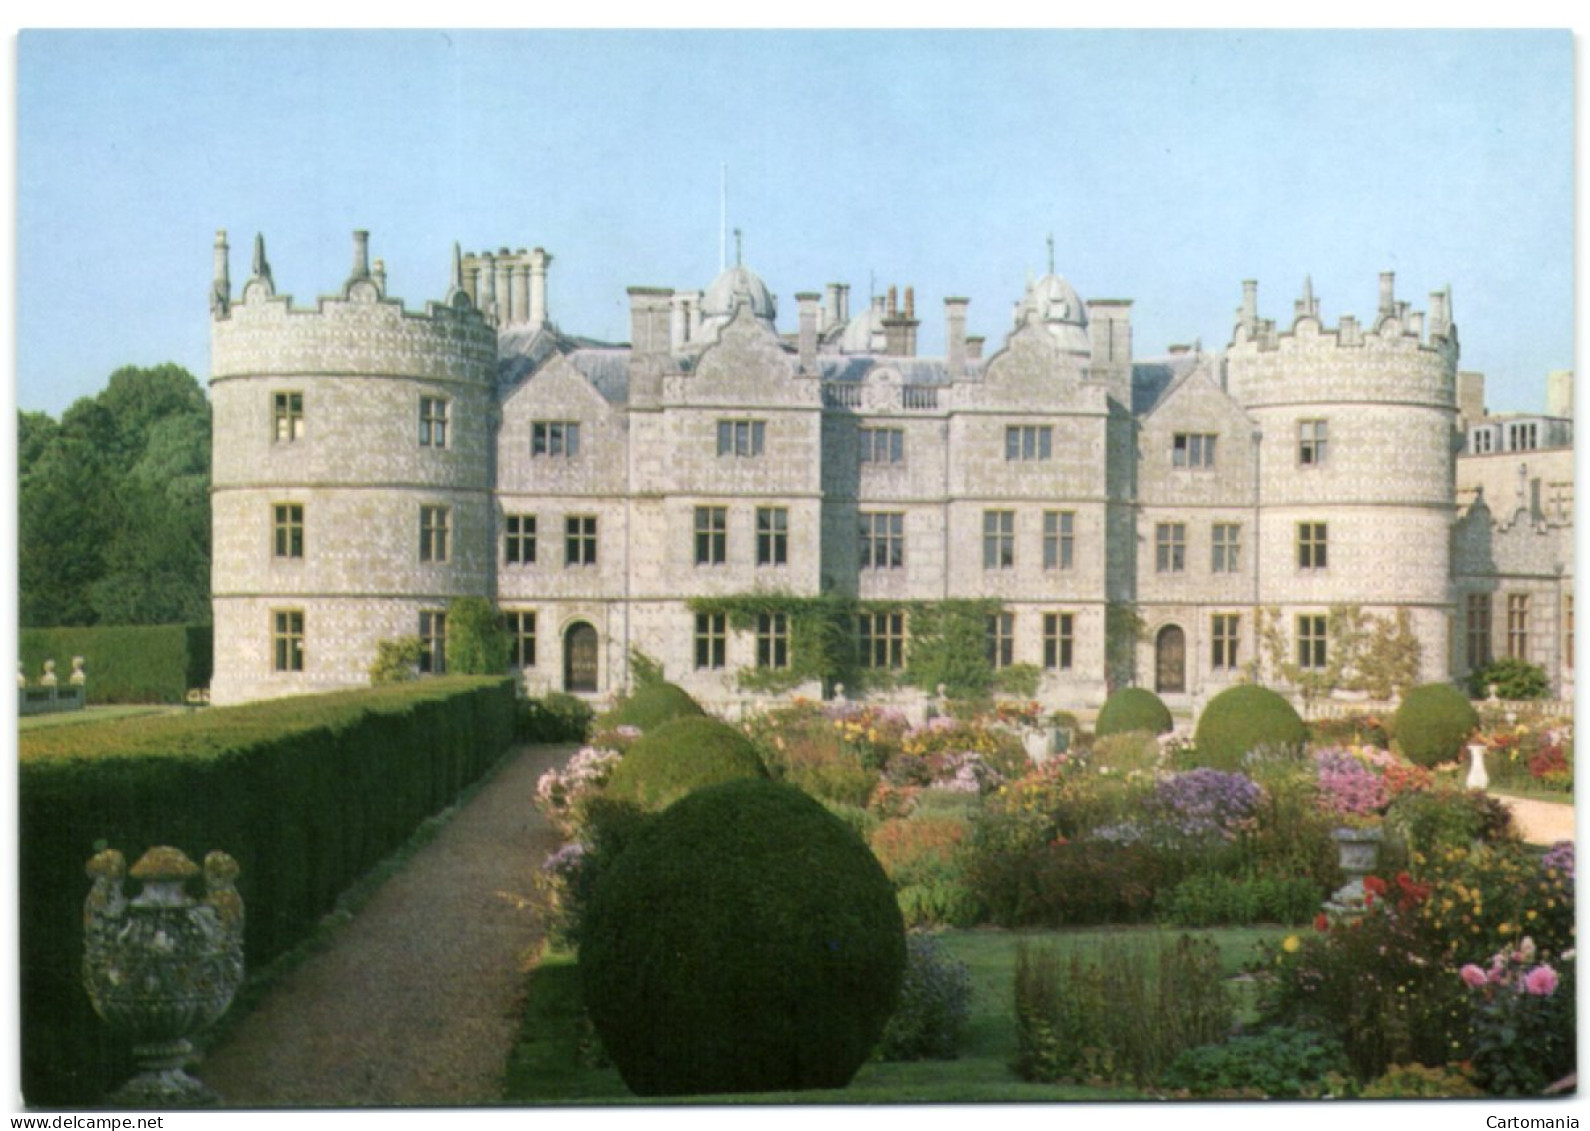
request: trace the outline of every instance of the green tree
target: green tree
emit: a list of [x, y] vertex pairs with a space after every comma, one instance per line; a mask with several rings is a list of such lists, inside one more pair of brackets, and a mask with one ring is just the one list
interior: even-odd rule
[[449, 673], [469, 675], [498, 675], [509, 667], [510, 643], [493, 604], [484, 597], [464, 597], [450, 601], [446, 618], [446, 666]]
[[166, 364], [149, 369], [125, 367], [112, 374], [104, 391], [71, 404], [58, 424], [42, 413], [19, 413], [19, 554], [20, 620], [25, 626], [205, 622], [210, 619], [210, 411], [199, 382], [179, 366]]

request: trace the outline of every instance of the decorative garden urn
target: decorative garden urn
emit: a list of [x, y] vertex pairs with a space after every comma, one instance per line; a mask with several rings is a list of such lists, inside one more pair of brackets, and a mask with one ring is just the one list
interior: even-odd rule
[[84, 984], [95, 1010], [115, 1032], [130, 1039], [141, 1071], [110, 1098], [121, 1106], [172, 1107], [216, 1104], [220, 1098], [183, 1070], [194, 1052], [189, 1039], [223, 1015], [243, 979], [243, 905], [234, 883], [240, 869], [231, 857], [217, 850], [204, 858], [205, 900], [196, 903], [183, 888], [201, 870], [178, 848], [151, 848], [131, 869], [130, 877], [143, 883], [142, 891], [129, 902], [124, 895], [125, 859], [115, 850], [100, 851], [86, 866], [93, 884], [84, 906]]
[[1489, 780], [1485, 764], [1485, 757], [1486, 747], [1484, 743], [1470, 743], [1467, 747], [1470, 758], [1470, 767], [1466, 781], [1467, 789], [1484, 791], [1488, 788]]
[[1333, 830], [1332, 835], [1338, 846], [1339, 865], [1347, 879], [1344, 885], [1336, 891], [1325, 905], [1327, 910], [1350, 916], [1361, 915], [1366, 907], [1364, 880], [1376, 867], [1383, 831], [1379, 825], [1367, 827], [1341, 827]]

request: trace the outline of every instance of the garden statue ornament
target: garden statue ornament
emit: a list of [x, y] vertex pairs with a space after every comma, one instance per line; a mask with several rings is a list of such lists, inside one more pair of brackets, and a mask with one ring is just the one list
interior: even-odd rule
[[[215, 1105], [220, 1098], [183, 1069], [194, 1053], [190, 1038], [216, 1021], [226, 1010], [243, 979], [243, 905], [235, 883], [240, 868], [229, 855], [215, 850], [204, 861], [205, 899], [196, 903], [183, 888], [201, 870], [176, 847], [151, 848], [128, 872], [123, 854], [111, 848], [100, 852], [86, 866], [92, 885], [84, 906], [83, 984], [97, 1013], [116, 1033], [130, 1038], [140, 1071], [109, 1099], [118, 1106], [179, 1107]], [[126, 876], [142, 882], [142, 891], [129, 902], [122, 891]]]
[[75, 655], [72, 659], [72, 671], [69, 677], [70, 684], [74, 686], [83, 686], [86, 682], [86, 674], [84, 670], [84, 657]]
[[41, 686], [53, 687], [57, 685], [58, 679], [55, 670], [55, 661], [51, 659], [44, 660], [43, 671], [40, 681]]

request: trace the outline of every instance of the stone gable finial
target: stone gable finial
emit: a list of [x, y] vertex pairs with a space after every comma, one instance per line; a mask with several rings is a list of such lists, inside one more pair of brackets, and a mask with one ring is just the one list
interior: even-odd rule
[[256, 233], [254, 244], [253, 257], [251, 273], [254, 279], [259, 279], [269, 282], [271, 281], [271, 269], [266, 257], [265, 244], [263, 233]]

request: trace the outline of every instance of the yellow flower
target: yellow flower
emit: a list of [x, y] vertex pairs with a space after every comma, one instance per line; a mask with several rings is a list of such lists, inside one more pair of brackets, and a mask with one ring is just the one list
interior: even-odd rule
[[1531, 909], [1526, 912], [1526, 919], [1531, 921], [1535, 920], [1538, 916], [1537, 912], [1533, 909]]
[[1286, 937], [1282, 944], [1282, 949], [1288, 953], [1294, 953], [1300, 949], [1301, 942], [1298, 936], [1294, 934]]

